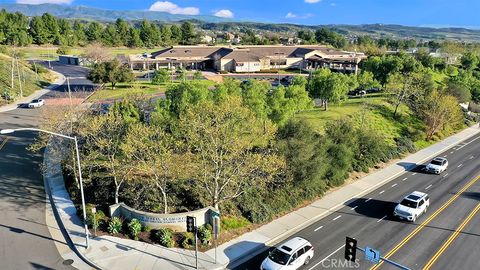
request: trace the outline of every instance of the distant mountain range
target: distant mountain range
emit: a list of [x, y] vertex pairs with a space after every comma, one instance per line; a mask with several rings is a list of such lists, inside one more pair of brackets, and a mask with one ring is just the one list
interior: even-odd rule
[[29, 4], [0, 4], [0, 9], [4, 9], [10, 12], [19, 12], [29, 16], [39, 16], [47, 12], [57, 17], [63, 18], [76, 19], [92, 20], [109, 22], [110, 21], [114, 21], [119, 18], [130, 21], [145, 19], [166, 22], [173, 22], [185, 20], [199, 20], [207, 22], [222, 22], [229, 21], [228, 19], [212, 16], [196, 15], [196, 16], [172, 14], [164, 12], [133, 10], [107, 10], [83, 6], [75, 6], [51, 4], [27, 5]]
[[255, 29], [263, 31], [267, 31], [287, 33], [292, 36], [299, 30], [306, 29], [315, 30], [321, 27], [326, 27], [345, 35], [367, 35], [379, 37], [410, 38], [429, 40], [454, 40], [470, 42], [471, 41], [480, 42], [480, 30], [476, 30], [456, 27], [445, 27], [441, 28], [408, 26], [384, 24], [344, 25], [330, 25], [310, 26], [290, 24], [255, 22], [235, 22], [230, 19], [221, 18], [213, 16], [199, 15], [194, 16], [173, 14], [161, 12], [134, 10], [130, 11], [126, 10], [107, 10], [83, 6], [76, 6], [49, 4], [32, 5], [22, 4], [0, 4], [0, 9], [4, 9], [10, 12], [20, 12], [28, 16], [39, 16], [46, 12], [58, 17], [72, 19], [94, 20], [98, 21], [111, 22], [119, 18], [129, 21], [136, 21], [144, 19], [162, 22], [177, 22], [189, 19], [204, 29], [223, 31], [243, 31], [247, 29]]

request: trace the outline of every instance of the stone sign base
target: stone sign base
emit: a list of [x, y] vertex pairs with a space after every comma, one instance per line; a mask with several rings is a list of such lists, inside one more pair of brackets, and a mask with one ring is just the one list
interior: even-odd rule
[[189, 212], [170, 214], [159, 214], [140, 211], [127, 206], [123, 203], [118, 203], [109, 207], [110, 215], [112, 217], [121, 217], [128, 219], [137, 218], [144, 226], [148, 226], [154, 229], [165, 228], [169, 228], [177, 232], [186, 232], [186, 216], [192, 216], [196, 218], [197, 226], [209, 224], [213, 225], [213, 216], [220, 214], [214, 207], [209, 207]]

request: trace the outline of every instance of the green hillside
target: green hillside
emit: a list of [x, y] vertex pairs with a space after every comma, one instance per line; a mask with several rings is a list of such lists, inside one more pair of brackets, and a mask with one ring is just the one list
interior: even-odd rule
[[56, 78], [48, 69], [36, 64], [38, 75], [36, 75], [34, 66], [24, 61], [19, 60], [17, 69], [17, 62], [14, 62], [13, 76], [13, 89], [12, 86], [12, 57], [4, 54], [0, 53], [0, 93], [2, 97], [0, 100], [0, 104], [4, 104], [8, 101], [5, 98], [5, 94], [12, 99], [18, 99], [22, 91], [23, 96], [27, 96], [47, 85]]

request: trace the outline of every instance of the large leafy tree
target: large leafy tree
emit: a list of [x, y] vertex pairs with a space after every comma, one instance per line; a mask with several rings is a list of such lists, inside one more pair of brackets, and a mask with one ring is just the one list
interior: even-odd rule
[[425, 97], [419, 107], [420, 116], [422, 117], [427, 127], [427, 138], [428, 140], [432, 139], [435, 134], [439, 131], [448, 127], [457, 127], [462, 124], [463, 116], [462, 114], [456, 98], [452, 96], [447, 95], [443, 95], [435, 89], [433, 92]]
[[273, 126], [269, 124], [268, 132], [264, 132], [262, 121], [256, 117], [254, 113], [242, 105], [241, 97], [233, 96], [218, 103], [207, 101], [190, 107], [180, 116], [179, 125], [179, 132], [184, 136], [189, 148], [197, 156], [195, 163], [198, 169], [197, 180], [198, 189], [208, 203], [218, 209], [223, 202], [237, 198], [249, 189], [262, 187], [269, 181], [281, 162], [278, 157], [266, 149], [268, 142], [272, 139], [275, 130]]
[[83, 142], [82, 152], [83, 156], [82, 160], [85, 171], [91, 172], [91, 177], [113, 182], [113, 191], [115, 204], [119, 202], [120, 191], [125, 182], [131, 179], [133, 168], [128, 158], [122, 148], [122, 144], [124, 144], [128, 129], [128, 124], [119, 114], [110, 113], [101, 117], [90, 117], [81, 123], [79, 128], [79, 132]]
[[420, 73], [414, 73], [407, 75], [403, 75], [399, 73], [395, 73], [390, 77], [386, 87], [387, 91], [390, 95], [390, 101], [393, 105], [395, 107], [393, 116], [396, 117], [398, 112], [398, 108], [403, 104], [409, 105], [411, 108], [415, 109], [417, 105], [417, 101], [432, 91], [434, 87], [434, 83], [432, 78], [430, 74]]
[[106, 62], [96, 63], [91, 70], [88, 76], [89, 79], [96, 83], [110, 83], [112, 88], [115, 89], [115, 85], [119, 82], [129, 82], [133, 81], [134, 77], [132, 72], [127, 66], [123, 65], [116, 59], [111, 61]]
[[312, 97], [321, 99], [324, 105], [326, 111], [328, 107], [327, 105], [329, 102], [336, 103], [343, 101], [347, 97], [346, 95], [349, 89], [354, 88], [352, 84], [352, 79], [347, 75], [342, 74], [338, 73], [333, 73], [328, 69], [321, 69], [314, 74], [309, 83], [309, 92]]
[[188, 156], [180, 151], [174, 137], [160, 126], [154, 125], [148, 125], [138, 122], [129, 127], [128, 133], [122, 146], [124, 152], [132, 162], [134, 169], [133, 173], [144, 181], [150, 182], [160, 191], [163, 201], [163, 213], [168, 214], [168, 210], [169, 200], [168, 196], [170, 189], [178, 179], [189, 176], [189, 163]]

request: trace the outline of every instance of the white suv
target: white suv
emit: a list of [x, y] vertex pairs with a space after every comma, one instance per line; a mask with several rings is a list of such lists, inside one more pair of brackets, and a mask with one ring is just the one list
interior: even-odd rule
[[435, 157], [426, 167], [426, 171], [428, 172], [432, 172], [436, 174], [439, 174], [446, 170], [448, 166], [448, 160], [442, 157]]
[[314, 254], [314, 249], [311, 243], [305, 239], [300, 237], [295, 237], [277, 246], [274, 250], [270, 252], [268, 257], [262, 262], [260, 269], [263, 270], [295, 270], [303, 265], [307, 265], [310, 261]]
[[420, 215], [426, 212], [430, 204], [430, 200], [427, 194], [418, 191], [414, 191], [409, 195], [407, 196], [396, 206], [393, 215], [401, 219], [405, 219], [409, 221], [415, 222]]

